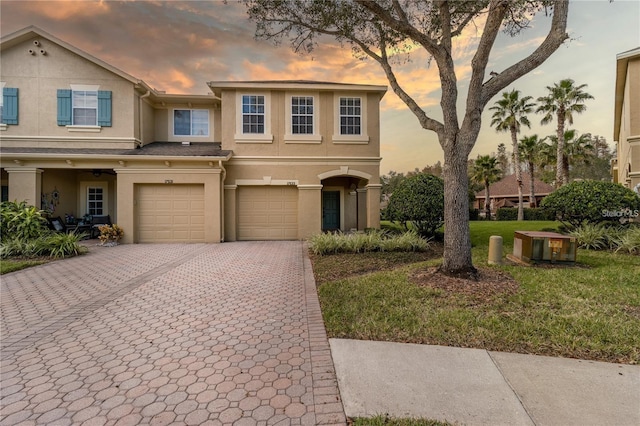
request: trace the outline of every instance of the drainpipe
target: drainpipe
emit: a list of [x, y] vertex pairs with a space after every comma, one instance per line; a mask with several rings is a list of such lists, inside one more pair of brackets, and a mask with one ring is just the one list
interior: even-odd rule
[[139, 134], [140, 138], [139, 145], [138, 147], [142, 147], [144, 143], [143, 140], [144, 133], [143, 124], [143, 113], [142, 109], [143, 99], [149, 97], [152, 91], [148, 90], [147, 91], [147, 92], [139, 98]]
[[218, 163], [219, 167], [222, 171], [221, 176], [220, 190], [221, 192], [221, 201], [220, 205], [221, 210], [220, 214], [221, 232], [221, 241], [219, 242], [224, 242], [224, 232], [225, 228], [224, 217], [224, 201], [225, 197], [224, 190], [224, 185], [226, 178], [227, 173], [222, 161], [223, 160], [219, 160]]

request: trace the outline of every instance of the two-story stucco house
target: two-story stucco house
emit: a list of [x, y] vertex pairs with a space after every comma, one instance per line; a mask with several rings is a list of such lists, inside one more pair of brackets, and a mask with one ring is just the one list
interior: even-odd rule
[[2, 123], [0, 127], [1, 180], [4, 199], [25, 201], [52, 211], [52, 216], [108, 215], [125, 230], [125, 243], [170, 242], [213, 242], [247, 240], [302, 239], [324, 230], [358, 230], [379, 227], [380, 184], [379, 179], [380, 151], [379, 104], [386, 91], [386, 86], [299, 81], [209, 82], [209, 95], [169, 95], [37, 28], [29, 27], [1, 39]]
[[616, 60], [615, 110], [614, 115], [614, 140], [617, 146], [617, 158], [614, 164], [614, 182], [618, 182], [629, 188], [640, 191], [640, 47], [618, 54]]

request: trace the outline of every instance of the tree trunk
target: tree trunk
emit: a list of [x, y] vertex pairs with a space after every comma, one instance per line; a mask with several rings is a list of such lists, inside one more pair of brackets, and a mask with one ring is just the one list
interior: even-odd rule
[[522, 173], [517, 140], [517, 132], [515, 126], [512, 126], [511, 130], [511, 134], [513, 147], [513, 151], [514, 163], [516, 179], [518, 187], [518, 210], [517, 221], [524, 221], [523, 202], [523, 190]]
[[565, 184], [569, 183], [570, 182], [569, 175], [569, 167], [570, 169], [569, 161], [569, 157], [568, 155], [564, 155], [563, 160], [563, 180]]
[[530, 202], [530, 207], [533, 208], [537, 207], [537, 204], [535, 196], [534, 173], [534, 164], [531, 160], [529, 163], [530, 185], [530, 194], [529, 198]]
[[485, 204], [485, 215], [487, 220], [491, 220], [490, 196], [490, 184], [488, 180], [485, 180], [485, 189], [486, 193]]
[[556, 164], [556, 178], [555, 187], [560, 188], [565, 183], [563, 178], [564, 178], [563, 164], [564, 162], [564, 125], [565, 113], [564, 109], [560, 108], [557, 113], [557, 120], [558, 124], [557, 131], [557, 141]]
[[441, 269], [444, 273], [457, 276], [476, 277], [477, 270], [472, 266], [470, 232], [468, 216], [469, 212], [467, 163], [468, 154], [460, 145], [449, 140], [445, 146], [445, 159], [443, 171], [444, 177], [445, 208], [444, 219], [445, 224], [444, 247], [444, 257]]

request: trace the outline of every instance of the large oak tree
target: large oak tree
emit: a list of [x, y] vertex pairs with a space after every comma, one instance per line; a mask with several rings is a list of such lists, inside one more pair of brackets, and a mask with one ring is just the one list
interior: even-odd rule
[[[471, 1], [419, 0], [334, 0], [245, 0], [250, 18], [257, 22], [256, 37], [278, 41], [289, 39], [295, 51], [311, 51], [322, 35], [331, 36], [341, 43], [350, 45], [356, 54], [373, 58], [383, 70], [393, 91], [407, 106], [417, 118], [422, 128], [435, 132], [444, 153], [445, 211], [445, 232], [443, 272], [456, 275], [476, 273], [472, 263], [470, 236], [468, 221], [469, 202], [468, 197], [467, 161], [481, 127], [481, 114], [491, 98], [516, 80], [542, 64], [568, 38], [566, 31], [569, 2], [565, 0], [475, 0]], [[396, 77], [398, 62], [392, 60], [395, 53], [424, 48], [438, 69], [441, 86], [440, 105], [443, 119], [437, 119], [427, 113], [416, 101], [416, 93], [409, 93]], [[492, 48], [501, 29], [512, 35], [516, 35], [527, 26], [533, 15], [543, 10], [552, 15], [549, 32], [541, 43], [531, 54], [488, 78], [487, 65]], [[472, 60], [464, 114], [459, 114], [457, 103], [459, 93], [453, 54], [453, 39], [461, 35], [463, 30], [469, 25], [475, 25], [480, 33], [475, 53]]]

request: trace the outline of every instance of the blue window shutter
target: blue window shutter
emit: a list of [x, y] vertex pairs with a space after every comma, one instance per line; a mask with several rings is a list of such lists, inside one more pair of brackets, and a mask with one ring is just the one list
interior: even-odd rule
[[68, 89], [58, 89], [57, 94], [57, 107], [58, 105], [57, 121], [59, 126], [70, 125], [72, 124], [72, 91]]
[[18, 125], [18, 88], [3, 88], [3, 108], [1, 120], [2, 123], [12, 125]]
[[112, 91], [98, 91], [98, 126], [111, 127], [112, 123]]

